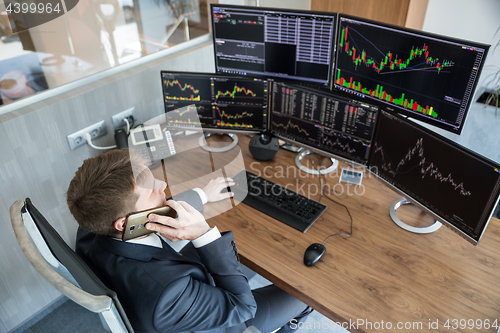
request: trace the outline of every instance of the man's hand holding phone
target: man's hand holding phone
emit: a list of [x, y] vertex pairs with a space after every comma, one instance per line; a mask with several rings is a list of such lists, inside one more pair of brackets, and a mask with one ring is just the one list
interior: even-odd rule
[[210, 230], [210, 227], [201, 213], [184, 201], [177, 202], [172, 200], [170, 200], [165, 203], [177, 212], [178, 216], [177, 218], [173, 218], [156, 214], [149, 214], [149, 220], [156, 223], [147, 223], [146, 228], [151, 231], [158, 232], [164, 237], [171, 241], [186, 240], [193, 240], [201, 236]]

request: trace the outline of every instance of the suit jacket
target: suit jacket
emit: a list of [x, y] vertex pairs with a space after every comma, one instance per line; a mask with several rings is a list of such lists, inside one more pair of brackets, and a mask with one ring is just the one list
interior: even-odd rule
[[240, 332], [245, 328], [244, 322], [254, 317], [257, 307], [246, 278], [241, 269], [232, 232], [223, 233], [221, 238], [196, 250], [190, 243], [183, 252], [184, 255], [178, 253], [163, 241], [163, 249], [145, 245], [124, 242], [104, 236], [91, 233], [79, 228], [77, 235], [76, 251], [97, 270], [97, 274], [109, 288], [115, 291], [133, 327], [136, 332], [175, 332], [204, 331], [225, 332], [224, 328], [237, 326]]

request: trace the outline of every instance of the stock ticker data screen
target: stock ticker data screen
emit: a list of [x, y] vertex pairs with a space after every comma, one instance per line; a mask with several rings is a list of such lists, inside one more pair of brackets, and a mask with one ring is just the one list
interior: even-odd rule
[[255, 7], [234, 6], [218, 4], [211, 7], [212, 17], [216, 72], [223, 74], [232, 74], [258, 77], [273, 78], [280, 80], [293, 80], [327, 88], [331, 88], [331, 75], [333, 67], [332, 63], [336, 25], [336, 14], [307, 11], [296, 11]]
[[455, 133], [461, 132], [489, 46], [387, 25], [371, 21], [340, 15], [336, 49], [333, 83], [334, 88], [385, 104], [385, 109], [407, 115]]
[[317, 149], [364, 165], [368, 159], [379, 110], [377, 106], [347, 98], [336, 93], [291, 84], [274, 82], [272, 86], [270, 108], [271, 112], [271, 132], [275, 135], [289, 141], [303, 144]]
[[207, 129], [215, 129], [256, 132], [266, 131], [268, 119], [267, 113], [268, 101], [268, 81], [263, 79], [257, 79], [245, 77], [226, 76], [202, 73], [191, 73], [169, 72], [161, 71], [165, 109], [167, 113], [169, 126], [186, 128], [193, 127], [201, 127]]

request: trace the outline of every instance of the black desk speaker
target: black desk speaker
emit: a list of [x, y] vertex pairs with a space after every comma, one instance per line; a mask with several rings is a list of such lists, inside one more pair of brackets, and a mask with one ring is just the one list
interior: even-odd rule
[[260, 135], [254, 135], [250, 141], [249, 148], [250, 152], [255, 159], [264, 161], [272, 159], [279, 150], [279, 143], [277, 138], [271, 135], [267, 134], [262, 134]]

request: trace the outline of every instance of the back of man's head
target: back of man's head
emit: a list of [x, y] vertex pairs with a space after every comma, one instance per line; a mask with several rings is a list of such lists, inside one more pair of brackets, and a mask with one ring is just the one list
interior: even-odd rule
[[114, 227], [114, 223], [118, 218], [123, 217], [135, 210], [137, 196], [134, 192], [135, 186], [134, 177], [128, 149], [111, 151], [93, 158], [87, 159], [77, 171], [69, 186], [67, 193], [67, 201], [70, 211], [81, 227], [86, 230], [103, 235], [116, 237], [118, 232]]

